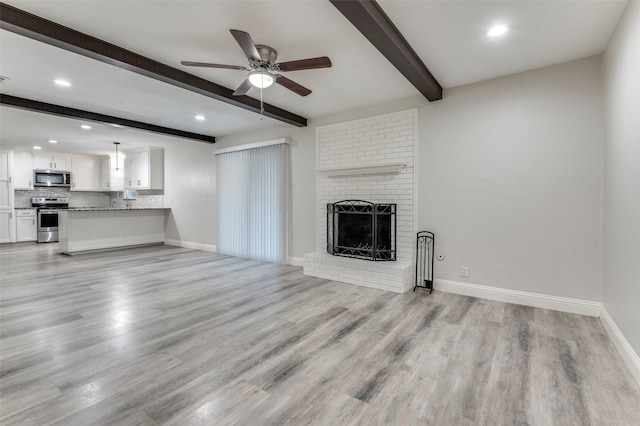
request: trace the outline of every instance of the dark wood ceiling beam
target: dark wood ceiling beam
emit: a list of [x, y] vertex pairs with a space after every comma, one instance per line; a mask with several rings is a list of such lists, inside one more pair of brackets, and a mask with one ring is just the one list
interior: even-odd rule
[[430, 101], [441, 100], [443, 89], [397, 28], [375, 0], [329, 0], [396, 68]]
[[[261, 113], [260, 101], [247, 96], [232, 96], [233, 90], [217, 84], [110, 43], [37, 16], [0, 2], [0, 28], [85, 56], [197, 93], [256, 113]], [[264, 115], [268, 117], [300, 127], [307, 126], [306, 118], [269, 104], [264, 103]]]
[[182, 138], [190, 139], [202, 142], [215, 143], [215, 137], [165, 127], [133, 120], [66, 107], [13, 96], [4, 94], [0, 94], [0, 105], [21, 109], [63, 117], [131, 128]]

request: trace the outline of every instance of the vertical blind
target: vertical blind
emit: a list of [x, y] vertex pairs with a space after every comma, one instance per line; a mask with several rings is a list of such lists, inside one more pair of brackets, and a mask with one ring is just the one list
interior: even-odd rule
[[286, 260], [287, 226], [287, 211], [288, 144], [278, 144], [217, 154], [217, 186], [218, 240], [217, 251], [223, 254], [283, 264]]

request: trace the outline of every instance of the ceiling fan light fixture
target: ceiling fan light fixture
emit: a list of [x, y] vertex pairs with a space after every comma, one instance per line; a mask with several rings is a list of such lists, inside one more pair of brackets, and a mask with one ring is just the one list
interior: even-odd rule
[[505, 34], [509, 29], [507, 25], [501, 24], [499, 24], [492, 27], [487, 31], [487, 35], [490, 37], [498, 37]]
[[248, 78], [252, 85], [258, 88], [266, 88], [270, 86], [274, 83], [275, 79], [273, 75], [266, 71], [253, 71], [249, 73]]

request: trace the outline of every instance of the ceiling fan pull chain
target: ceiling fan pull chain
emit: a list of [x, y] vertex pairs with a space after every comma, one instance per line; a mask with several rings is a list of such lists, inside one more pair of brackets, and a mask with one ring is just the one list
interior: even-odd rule
[[260, 99], [261, 113], [260, 120], [264, 119], [263, 118], [264, 109], [263, 106], [263, 89], [264, 88], [260, 87]]

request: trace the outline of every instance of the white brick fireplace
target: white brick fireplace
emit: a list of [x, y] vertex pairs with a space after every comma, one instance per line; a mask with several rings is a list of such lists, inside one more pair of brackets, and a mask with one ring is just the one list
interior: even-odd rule
[[[418, 109], [413, 109], [321, 127], [316, 129], [316, 193], [317, 215], [317, 251], [304, 256], [304, 273], [308, 275], [401, 293], [413, 287], [414, 265], [416, 188], [414, 162], [418, 124]], [[397, 203], [396, 230], [396, 261], [370, 261], [329, 255], [326, 248], [327, 239], [326, 204], [344, 200], [361, 200], [377, 203]]]

